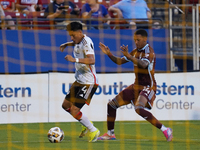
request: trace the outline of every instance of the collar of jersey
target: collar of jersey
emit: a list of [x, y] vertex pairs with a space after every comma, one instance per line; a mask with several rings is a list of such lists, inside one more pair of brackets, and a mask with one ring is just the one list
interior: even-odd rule
[[83, 40], [86, 35], [85, 33], [82, 39], [78, 44], [82, 43]]
[[137, 50], [140, 51], [141, 51], [145, 49], [148, 45], [147, 43], [143, 48]]

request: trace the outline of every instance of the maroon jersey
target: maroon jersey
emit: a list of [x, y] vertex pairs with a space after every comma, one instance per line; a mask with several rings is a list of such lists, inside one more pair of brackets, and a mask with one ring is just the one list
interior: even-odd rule
[[134, 70], [136, 78], [135, 79], [135, 84], [138, 85], [146, 86], [152, 88], [156, 89], [156, 82], [154, 76], [154, 72], [155, 68], [156, 58], [153, 48], [148, 45], [150, 44], [146, 44], [142, 49], [134, 49], [130, 54], [134, 57], [140, 60], [145, 60], [149, 62], [149, 64], [145, 69], [138, 67], [135, 63], [134, 66]]

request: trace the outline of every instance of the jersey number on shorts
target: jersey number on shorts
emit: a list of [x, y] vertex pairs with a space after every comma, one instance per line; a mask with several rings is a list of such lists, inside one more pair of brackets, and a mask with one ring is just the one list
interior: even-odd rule
[[88, 89], [87, 90], [87, 86], [84, 86], [81, 90], [80, 94], [79, 95], [79, 96], [84, 98], [84, 96], [86, 93]]
[[154, 95], [154, 91], [148, 87], [144, 89], [143, 88], [144, 93], [148, 98], [150, 101]]
[[147, 92], [145, 93], [144, 93], [147, 97], [151, 91], [150, 92], [150, 88], [146, 87], [148, 88], [144, 88], [143, 91]]

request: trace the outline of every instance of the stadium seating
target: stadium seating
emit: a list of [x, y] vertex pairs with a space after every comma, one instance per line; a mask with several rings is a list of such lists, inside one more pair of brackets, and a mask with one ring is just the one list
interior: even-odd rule
[[54, 26], [54, 21], [50, 21], [45, 18], [44, 16], [44, 12], [30, 12], [28, 15], [17, 12], [5, 12], [6, 15], [10, 15], [15, 21], [16, 26], [17, 24], [17, 29], [23, 30], [26, 29], [54, 29], [53, 24]]
[[32, 12], [28, 14], [29, 18], [32, 18], [32, 29], [54, 29], [52, 25], [55, 23], [52, 21], [47, 20], [44, 16], [44, 12]]
[[5, 12], [5, 15], [9, 15], [14, 19], [16, 26], [17, 24], [17, 29], [30, 29], [31, 23], [31, 22], [32, 21], [28, 20], [28, 16], [25, 14], [24, 14], [17, 12]]
[[[9, 15], [14, 19], [17, 26], [17, 29], [54, 29], [53, 26], [54, 22], [52, 20], [51, 22], [44, 18], [44, 10], [50, 2], [53, 2], [50, 0], [42, 0], [43, 6], [43, 11], [41, 12], [30, 12], [28, 15], [19, 13], [20, 12], [6, 12], [6, 15]], [[157, 4], [152, 3], [150, 4], [150, 8], [152, 11], [152, 18], [160, 18], [163, 20], [164, 20], [166, 16], [164, 8], [166, 8], [164, 6], [166, 3], [162, 2], [164, 3], [155, 3]], [[115, 18], [115, 19], [111, 21], [111, 29], [127, 29], [129, 24], [128, 25], [127, 21], [117, 19], [117, 14], [113, 13], [114, 12], [109, 12], [109, 16], [110, 14], [111, 18]], [[121, 0], [98, 0], [98, 3], [103, 4], [108, 10], [108, 7], [120, 1]], [[81, 10], [82, 6], [87, 2], [85, 0], [69, 0], [71, 1], [77, 5]], [[159, 5], [159, 7], [159, 8], [153, 6], [158, 5]], [[163, 8], [163, 10], [161, 6], [162, 4]], [[153, 0], [155, 1], [157, 0]]]

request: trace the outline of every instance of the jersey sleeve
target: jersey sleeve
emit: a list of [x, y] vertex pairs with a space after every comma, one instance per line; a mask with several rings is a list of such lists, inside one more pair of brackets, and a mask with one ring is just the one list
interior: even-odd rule
[[142, 60], [145, 60], [149, 62], [149, 63], [148, 67], [150, 71], [151, 69], [152, 71], [153, 67], [155, 60], [155, 54], [152, 48], [149, 47], [149, 50], [146, 52], [145, 53], [142, 58]]
[[148, 6], [146, 2], [144, 2], [145, 8], [147, 12], [151, 12], [151, 11]]
[[84, 50], [85, 55], [92, 54], [94, 54], [94, 48], [93, 43], [89, 42], [91, 43], [88, 43], [85, 45], [83, 50]]
[[100, 6], [102, 7], [102, 15], [105, 17], [108, 13], [108, 12], [104, 5], [101, 4]]
[[149, 53], [145, 53], [141, 59], [141, 60], [145, 60], [149, 62], [150, 64], [151, 61], [149, 60], [151, 60], [149, 56], [151, 55]]
[[111, 6], [115, 8], [121, 9], [121, 7], [123, 4], [122, 3], [124, 2], [120, 1], [119, 2]]
[[88, 12], [90, 12], [91, 8], [90, 10], [90, 6], [89, 8], [87, 4], [84, 4], [81, 9], [81, 13]]

